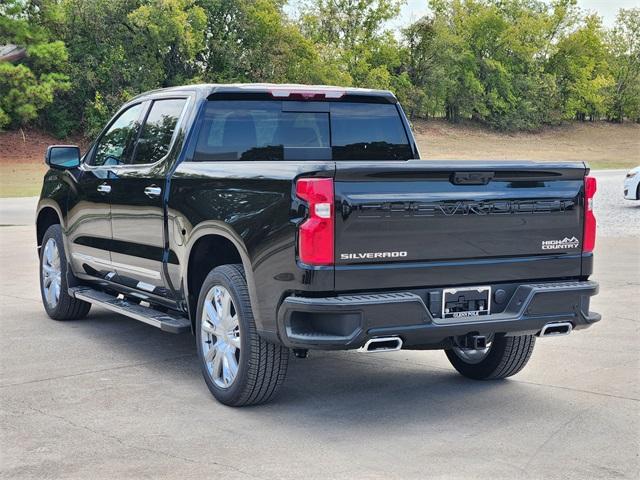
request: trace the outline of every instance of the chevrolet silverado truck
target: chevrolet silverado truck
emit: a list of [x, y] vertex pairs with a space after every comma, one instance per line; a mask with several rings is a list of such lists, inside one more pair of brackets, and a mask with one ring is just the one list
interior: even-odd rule
[[42, 300], [47, 314], [55, 320], [80, 319], [94, 304], [172, 333], [194, 333], [199, 360], [207, 387], [219, 402], [236, 407], [269, 401], [283, 383], [291, 351], [301, 359], [312, 349], [368, 352], [443, 349], [456, 371], [472, 379], [501, 379], [518, 373], [529, 360], [536, 338], [563, 335], [601, 320], [588, 306], [599, 285], [591, 280], [596, 227], [592, 203], [597, 184], [584, 163], [426, 161], [421, 159], [407, 119], [393, 94], [387, 91], [294, 85], [240, 84], [232, 85], [195, 85], [157, 90], [137, 96], [119, 110], [82, 157], [77, 146], [50, 146], [45, 157], [48, 166], [36, 214]]

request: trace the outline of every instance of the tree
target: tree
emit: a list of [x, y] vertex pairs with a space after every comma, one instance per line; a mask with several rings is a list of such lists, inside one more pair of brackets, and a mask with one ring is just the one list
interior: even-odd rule
[[565, 118], [575, 118], [579, 120], [592, 119], [598, 119], [606, 113], [607, 99], [607, 90], [613, 85], [614, 81], [609, 69], [606, 47], [603, 39], [604, 35], [599, 17], [593, 16], [588, 16], [585, 21], [584, 25], [560, 41], [556, 52], [550, 60], [547, 70], [555, 74], [563, 105], [563, 111]]
[[287, 0], [4, 0], [0, 6], [0, 44], [25, 45], [26, 58], [0, 63], [0, 127], [17, 127], [33, 121], [62, 137], [77, 129], [93, 137], [120, 105], [142, 91], [194, 82], [273, 82], [314, 83], [392, 89], [411, 116], [443, 116], [454, 123], [469, 118], [501, 130], [529, 130], [570, 118], [606, 118], [619, 122], [626, 118], [640, 120], [640, 8], [621, 10], [615, 27], [607, 32], [597, 17], [584, 15], [573, 0], [429, 0], [430, 14], [402, 30], [402, 38], [388, 28], [404, 0], [303, 0], [299, 15], [291, 19]]
[[607, 35], [606, 44], [609, 60], [609, 65], [613, 81], [612, 85], [609, 90], [608, 107], [608, 118], [621, 123], [626, 117], [640, 122], [640, 8], [622, 9], [618, 13], [616, 25]]
[[189, 81], [198, 71], [195, 60], [198, 53], [204, 48], [205, 40], [203, 32], [207, 19], [205, 10], [192, 0], [156, 0], [144, 3], [127, 15], [127, 21], [125, 25], [131, 34], [127, 53], [145, 73], [145, 82], [154, 87], [165, 87], [183, 84]]
[[205, 31], [206, 45], [198, 59], [203, 67], [202, 79], [215, 82], [242, 81], [315, 83], [342, 83], [351, 81], [340, 72], [334, 61], [324, 61], [310, 41], [304, 38], [297, 26], [288, 19], [282, 10], [284, 2], [280, 0], [238, 0], [231, 2], [224, 0], [200, 0], [199, 4], [204, 8], [207, 14], [207, 22]]
[[439, 116], [443, 115], [452, 122], [458, 122], [462, 116], [469, 117], [475, 112], [483, 111], [482, 99], [483, 89], [476, 76], [472, 53], [465, 42], [453, 28], [452, 18], [439, 11], [432, 17], [425, 17], [407, 28], [404, 33], [409, 49], [408, 73], [413, 84], [424, 92], [425, 98], [423, 115]]
[[52, 40], [50, 33], [33, 21], [48, 14], [44, 10], [44, 3], [18, 0], [6, 0], [0, 7], [0, 44], [13, 44], [25, 47], [27, 56], [14, 64], [7, 61], [0, 63], [0, 128], [21, 126], [35, 119], [41, 111], [53, 102], [56, 92], [68, 90], [70, 86], [67, 75], [63, 74], [68, 57], [65, 46], [62, 41]]
[[516, 0], [432, 0], [430, 4], [432, 14], [415, 23], [403, 32], [409, 48], [409, 74], [413, 83], [423, 89], [427, 98], [425, 104], [431, 116], [442, 112], [450, 120], [456, 122], [463, 118], [474, 118], [496, 128], [507, 130], [539, 128], [542, 124], [555, 121], [557, 117], [558, 97], [553, 75], [545, 71], [544, 66], [548, 53], [556, 39], [572, 22], [574, 0], [558, 0], [550, 6], [543, 2], [532, 0], [524, 2]]
[[349, 76], [355, 86], [378, 88], [389, 88], [394, 71], [400, 66], [400, 46], [391, 32], [384, 29], [385, 23], [398, 15], [402, 0], [317, 0], [303, 5], [300, 26], [303, 35], [311, 41], [325, 61], [336, 62]]
[[117, 108], [135, 94], [148, 90], [189, 82], [198, 70], [195, 60], [197, 54], [204, 46], [203, 28], [206, 20], [204, 11], [191, 0], [112, 0], [108, 2], [101, 0], [60, 0], [61, 14], [49, 25], [67, 45], [69, 54], [69, 75], [73, 86], [68, 93], [60, 95], [47, 113], [50, 128], [58, 131], [58, 135], [66, 135], [69, 131], [80, 128], [90, 135], [95, 135]]

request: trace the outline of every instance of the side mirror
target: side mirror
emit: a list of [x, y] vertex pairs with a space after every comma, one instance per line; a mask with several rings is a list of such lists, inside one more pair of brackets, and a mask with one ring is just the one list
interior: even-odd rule
[[48, 147], [45, 156], [45, 163], [51, 167], [64, 170], [67, 169], [73, 169], [79, 167], [80, 163], [80, 150], [78, 146], [62, 145], [53, 145]]

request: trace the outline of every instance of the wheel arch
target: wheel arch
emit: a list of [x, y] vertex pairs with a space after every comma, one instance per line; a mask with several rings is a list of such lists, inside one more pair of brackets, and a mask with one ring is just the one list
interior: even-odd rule
[[246, 279], [254, 318], [259, 330], [261, 322], [258, 317], [256, 290], [251, 260], [244, 242], [231, 226], [222, 222], [208, 222], [195, 228], [192, 232], [187, 246], [185, 258], [183, 263], [184, 267], [182, 281], [190, 319], [194, 328], [197, 308], [197, 303], [202, 283], [210, 271], [215, 267], [226, 264], [242, 264]]
[[38, 208], [36, 216], [36, 230], [37, 244], [38, 248], [41, 246], [44, 235], [48, 228], [52, 225], [58, 224], [62, 226], [62, 216], [59, 210], [55, 204], [46, 203]]

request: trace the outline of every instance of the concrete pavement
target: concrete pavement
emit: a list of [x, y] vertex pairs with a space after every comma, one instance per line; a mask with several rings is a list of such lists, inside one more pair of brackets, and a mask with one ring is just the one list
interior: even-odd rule
[[0, 198], [0, 226], [25, 225], [33, 225], [35, 222], [35, 215], [38, 197], [24, 197], [20, 198]]
[[278, 400], [265, 406], [237, 410], [222, 406], [211, 397], [200, 375], [193, 337], [172, 335], [97, 308], [82, 321], [54, 322], [45, 315], [39, 296], [33, 226], [0, 227], [0, 478], [210, 478], [400, 478], [638, 478], [640, 445], [640, 277], [639, 236], [605, 234], [598, 238], [594, 279], [601, 281], [601, 293], [593, 300], [592, 309], [603, 314], [603, 320], [591, 329], [560, 338], [538, 340], [530, 364], [519, 374], [504, 382], [474, 382], [457, 375], [442, 352], [401, 352], [385, 354], [315, 353], [305, 360], [292, 358], [288, 378]]

